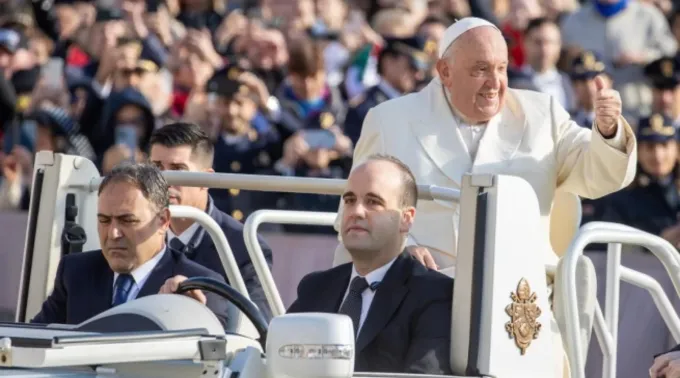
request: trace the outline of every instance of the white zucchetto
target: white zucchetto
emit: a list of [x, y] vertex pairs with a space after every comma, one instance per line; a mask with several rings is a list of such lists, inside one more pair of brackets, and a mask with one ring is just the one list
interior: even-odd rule
[[447, 28], [439, 43], [439, 58], [442, 58], [444, 54], [451, 44], [463, 34], [468, 31], [474, 28], [484, 26], [489, 26], [495, 28], [500, 31], [495, 25], [483, 19], [474, 17], [467, 17], [457, 21]]

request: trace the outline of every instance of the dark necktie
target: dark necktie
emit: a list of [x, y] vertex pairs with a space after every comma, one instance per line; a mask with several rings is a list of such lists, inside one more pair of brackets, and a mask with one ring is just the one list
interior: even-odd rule
[[347, 315], [352, 319], [354, 329], [355, 339], [358, 335], [358, 332], [362, 309], [362, 294], [369, 286], [369, 285], [365, 278], [356, 276], [350, 284], [349, 293], [340, 307], [339, 313]]
[[175, 237], [169, 243], [170, 248], [179, 252], [183, 253], [183, 254], [187, 252], [186, 250], [186, 246], [179, 238]]
[[120, 274], [117, 278], [114, 287], [113, 307], [127, 302], [130, 291], [134, 283], [134, 278], [129, 274]]

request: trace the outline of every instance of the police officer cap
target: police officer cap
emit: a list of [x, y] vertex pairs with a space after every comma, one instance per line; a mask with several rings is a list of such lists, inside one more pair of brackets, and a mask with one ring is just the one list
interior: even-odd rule
[[680, 82], [679, 68], [677, 60], [673, 57], [662, 57], [648, 64], [644, 69], [644, 74], [651, 82], [653, 87], [660, 89], [674, 89]]
[[215, 94], [222, 97], [231, 98], [238, 93], [249, 94], [250, 90], [246, 85], [239, 81], [238, 77], [245, 71], [238, 66], [232, 65], [233, 66], [228, 66], [215, 72], [213, 76], [208, 81], [206, 87], [206, 92]]
[[659, 113], [654, 113], [650, 117], [642, 118], [639, 122], [637, 136], [638, 141], [642, 142], [663, 143], [667, 142], [669, 140], [677, 138], [677, 132], [672, 120], [668, 117]]
[[425, 39], [418, 37], [412, 37], [408, 38], [385, 38], [385, 44], [381, 52], [381, 56], [383, 54], [389, 53], [402, 55], [410, 58], [412, 64], [416, 69], [423, 70], [428, 68], [430, 64], [430, 56], [426, 51], [426, 49], [429, 45]]
[[584, 51], [574, 58], [571, 65], [570, 76], [572, 80], [584, 80], [591, 79], [601, 74], [606, 73], [606, 67], [598, 53], [591, 51]]

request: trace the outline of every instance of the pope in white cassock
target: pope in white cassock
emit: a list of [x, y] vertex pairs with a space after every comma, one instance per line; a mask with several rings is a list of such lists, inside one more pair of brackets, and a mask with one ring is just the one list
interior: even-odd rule
[[[541, 234], [545, 236], [547, 245], [542, 257], [550, 264], [556, 264], [559, 258], [550, 247], [548, 236], [550, 227], [549, 218], [557, 189], [587, 198], [598, 198], [626, 187], [633, 179], [636, 167], [636, 142], [633, 130], [621, 115], [622, 104], [618, 91], [606, 88], [602, 78], [596, 79], [595, 120], [592, 130], [584, 128], [572, 121], [567, 111], [549, 95], [531, 91], [507, 88], [508, 47], [502, 34], [493, 24], [477, 18], [465, 18], [451, 25], [441, 39], [436, 67], [439, 77], [434, 79], [421, 91], [385, 102], [370, 110], [365, 119], [361, 135], [355, 149], [353, 165], [358, 166], [369, 156], [377, 153], [394, 155], [410, 167], [419, 183], [454, 188], [460, 187], [462, 177], [466, 172], [513, 175], [528, 181], [536, 192], [542, 216]], [[418, 206], [416, 219], [407, 241], [408, 250], [429, 266], [435, 265], [440, 269], [451, 268], [455, 263], [459, 211], [456, 204], [434, 201], [420, 201]], [[340, 244], [333, 264], [349, 261], [349, 256]]]

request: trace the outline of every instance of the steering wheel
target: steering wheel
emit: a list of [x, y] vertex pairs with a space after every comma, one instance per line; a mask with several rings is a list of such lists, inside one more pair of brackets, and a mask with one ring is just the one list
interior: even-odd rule
[[203, 277], [190, 278], [179, 284], [176, 293], [181, 294], [193, 290], [202, 290], [216, 294], [227, 300], [236, 306], [252, 323], [260, 336], [259, 341], [263, 349], [266, 348], [266, 339], [268, 331], [268, 324], [265, 318], [255, 304], [229, 285], [211, 278]]

